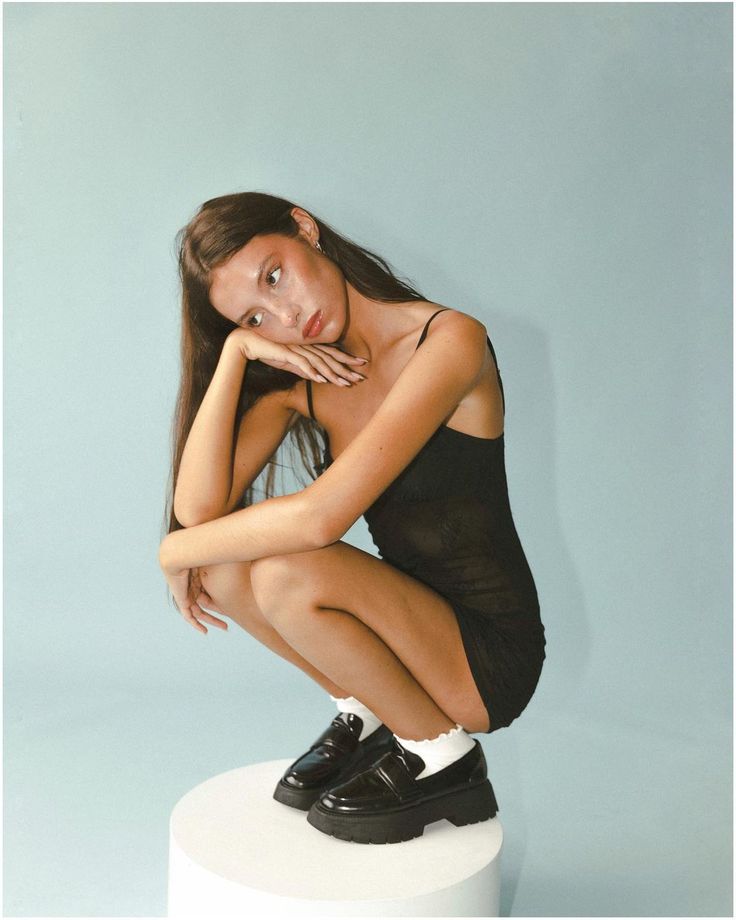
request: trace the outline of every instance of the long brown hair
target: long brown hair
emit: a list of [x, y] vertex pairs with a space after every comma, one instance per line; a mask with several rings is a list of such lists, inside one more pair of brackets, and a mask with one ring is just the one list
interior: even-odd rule
[[[173, 501], [182, 454], [195, 417], [216, 369], [226, 338], [237, 326], [214, 309], [209, 300], [211, 272], [243, 247], [256, 235], [276, 233], [292, 238], [298, 237], [299, 227], [290, 212], [296, 205], [283, 198], [260, 192], [241, 192], [213, 198], [202, 204], [193, 219], [177, 233], [178, 265], [182, 291], [182, 316], [180, 349], [181, 375], [172, 428], [172, 458], [164, 520], [167, 534], [182, 527], [173, 512]], [[419, 291], [397, 277], [384, 259], [340, 234], [309, 210], [319, 229], [319, 238], [323, 253], [341, 269], [346, 280], [366, 297], [386, 302], [426, 299]], [[236, 413], [233, 446], [242, 416], [262, 396], [272, 391], [289, 389], [304, 377], [253, 360], [248, 362]], [[296, 447], [307, 472], [314, 480], [324, 441], [318, 440], [319, 424], [300, 415], [289, 429], [290, 448]], [[267, 463], [265, 498], [273, 496], [277, 457], [283, 443]], [[253, 504], [252, 483], [243, 493], [241, 508]]]

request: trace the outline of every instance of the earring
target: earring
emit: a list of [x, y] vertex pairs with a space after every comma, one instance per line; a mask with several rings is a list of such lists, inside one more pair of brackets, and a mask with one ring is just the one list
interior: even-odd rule
[[318, 251], [323, 252], [322, 248], [318, 240], [315, 244], [316, 247]]

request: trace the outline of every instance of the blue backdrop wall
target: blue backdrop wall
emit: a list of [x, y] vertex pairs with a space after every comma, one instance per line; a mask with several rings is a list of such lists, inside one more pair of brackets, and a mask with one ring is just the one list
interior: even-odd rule
[[[164, 915], [167, 819], [179, 796], [211, 775], [249, 762], [300, 754], [332, 717], [334, 707], [321, 689], [236, 626], [204, 636], [187, 626], [169, 604], [157, 561], [169, 460], [169, 435], [178, 375], [179, 312], [173, 236], [207, 197], [254, 188], [288, 197], [383, 256], [430, 297], [482, 319], [494, 343], [507, 392], [507, 466], [514, 517], [537, 582], [548, 641], [545, 670], [532, 703], [517, 723], [482, 740], [505, 826], [503, 910], [514, 915], [722, 915], [731, 913], [731, 59], [731, 4], [5, 3], [5, 55], [5, 607], [5, 913], [15, 915]], [[362, 520], [346, 539], [372, 551]]]

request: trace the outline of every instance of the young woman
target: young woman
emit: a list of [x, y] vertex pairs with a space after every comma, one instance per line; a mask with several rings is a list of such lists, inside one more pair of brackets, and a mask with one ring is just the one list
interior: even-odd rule
[[[510, 724], [528, 704], [540, 677], [546, 642], [535, 584], [512, 519], [504, 465], [504, 392], [493, 349], [483, 323], [465, 313], [429, 301], [393, 274], [386, 261], [339, 234], [325, 222], [283, 198], [255, 192], [227, 195], [207, 201], [179, 235], [179, 263], [183, 292], [182, 379], [177, 406], [168, 532], [158, 558], [180, 612], [193, 627], [206, 633], [205, 623], [228, 628], [212, 611], [228, 617], [320, 684], [336, 703], [339, 715], [280, 779], [273, 796], [281, 803], [308, 811], [308, 822], [323, 833], [358, 842], [387, 843], [418, 837], [428, 823], [445, 818], [458, 826], [490, 818], [498, 811], [481, 745], [469, 733], [488, 733]], [[271, 496], [276, 451], [288, 434], [313, 480], [294, 494]], [[341, 538], [363, 514], [381, 558], [344, 543]], [[252, 483], [269, 463], [265, 499], [254, 503]]]

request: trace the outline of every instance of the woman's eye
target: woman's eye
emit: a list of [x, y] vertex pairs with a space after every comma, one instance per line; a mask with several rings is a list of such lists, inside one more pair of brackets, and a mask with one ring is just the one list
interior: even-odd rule
[[[245, 325], [253, 327], [257, 327], [261, 325], [263, 320], [262, 319], [257, 323], [253, 321], [256, 316], [262, 317], [263, 313], [256, 313], [246, 321]], [[278, 273], [277, 281], [279, 280], [281, 272], [281, 267], [278, 266], [265, 275], [267, 282]], [[270, 284], [269, 284], [269, 286], [275, 286]]]

